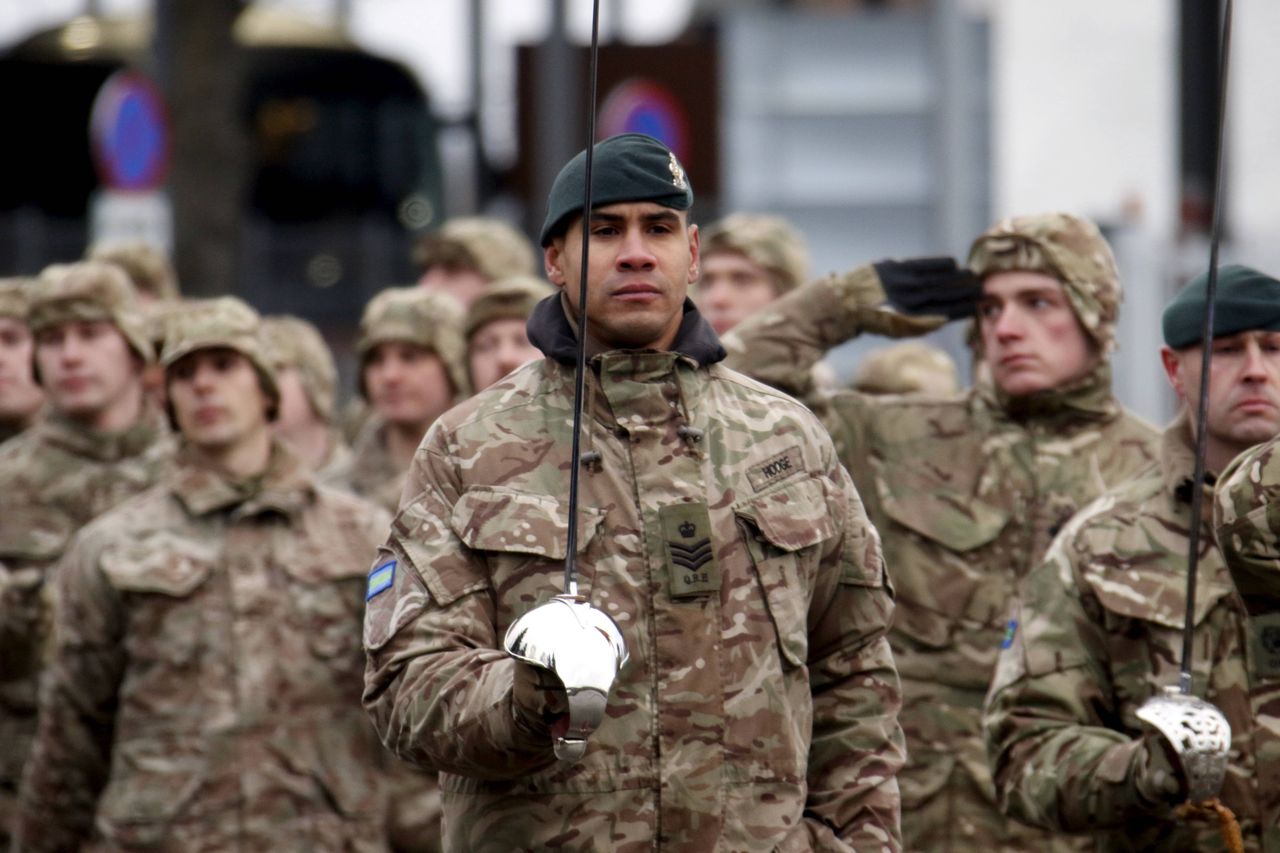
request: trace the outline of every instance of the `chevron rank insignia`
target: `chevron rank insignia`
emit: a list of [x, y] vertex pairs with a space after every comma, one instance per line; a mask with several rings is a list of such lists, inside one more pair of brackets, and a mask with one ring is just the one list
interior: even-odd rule
[[659, 512], [668, 559], [669, 593], [674, 600], [706, 596], [720, 589], [720, 573], [714, 551], [709, 514], [705, 502], [675, 504], [662, 507]]

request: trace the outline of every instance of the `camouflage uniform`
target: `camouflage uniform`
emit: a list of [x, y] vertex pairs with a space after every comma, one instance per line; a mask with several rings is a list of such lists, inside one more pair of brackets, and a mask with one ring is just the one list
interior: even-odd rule
[[924, 393], [936, 396], [956, 394], [959, 390], [956, 366], [949, 355], [944, 351], [921, 342], [909, 341], [890, 345], [868, 354], [860, 363], [851, 387], [866, 394], [891, 394]]
[[[469, 392], [470, 383], [466, 365], [465, 343], [462, 336], [463, 313], [448, 296], [418, 288], [392, 288], [379, 293], [365, 309], [356, 348], [360, 359], [362, 373], [367, 356], [377, 344], [395, 341], [417, 345], [433, 352], [442, 360], [455, 392], [455, 400], [463, 399]], [[376, 414], [369, 417], [354, 441], [350, 483], [352, 490], [393, 512], [397, 509], [407, 471], [392, 460], [387, 450], [384, 421]], [[366, 393], [362, 374], [359, 389], [362, 395]]]
[[[162, 414], [146, 408], [140, 421], [121, 433], [94, 432], [56, 413], [0, 447], [0, 649], [0, 819], [0, 839], [9, 831], [21, 768], [36, 726], [36, 684], [47, 634], [50, 587], [46, 582], [75, 532], [96, 516], [150, 487], [171, 463], [174, 449]], [[78, 264], [41, 278], [33, 294], [29, 322], [34, 332], [70, 318], [112, 319], [140, 355], [150, 359], [152, 353], [123, 275], [114, 271], [105, 278], [97, 277], [94, 265]]]
[[358, 499], [314, 485], [298, 460], [277, 444], [268, 470], [258, 483], [229, 483], [184, 451], [163, 484], [102, 516], [79, 535], [59, 572], [57, 642], [42, 686], [39, 730], [22, 788], [17, 836], [19, 850], [62, 850], [87, 841], [93, 849], [383, 850], [385, 801], [378, 745], [354, 699], [362, 662], [357, 635], [362, 609], [362, 577], [356, 569], [386, 529], [386, 515]]
[[[30, 294], [33, 288], [34, 280], [25, 278], [0, 278], [0, 317], [10, 318], [24, 324], [27, 322]], [[0, 420], [0, 444], [20, 434], [32, 425], [39, 417], [38, 412], [35, 417], [30, 419]]]
[[[614, 684], [605, 718], [576, 765], [556, 765], [547, 728], [512, 705], [514, 662], [498, 645], [508, 624], [561, 589], [567, 530], [565, 497], [573, 400], [573, 331], [558, 298], [540, 304], [530, 322], [531, 338], [549, 357], [521, 368], [436, 421], [415, 460], [405, 501], [370, 579], [392, 577], [367, 605], [364, 640], [368, 658], [365, 700], [385, 743], [406, 759], [443, 772], [446, 849], [497, 850], [889, 850], [899, 850], [896, 770], [902, 761], [896, 676], [884, 633], [893, 608], [875, 533], [820, 424], [795, 402], [716, 364], [723, 352], [690, 302], [673, 352], [606, 352], [591, 359], [584, 449], [599, 456], [582, 477], [580, 592], [619, 622], [632, 656]], [[697, 571], [676, 571], [669, 556], [691, 528], [709, 530], [711, 543]]]
[[[775, 386], [808, 398], [829, 429], [883, 540], [885, 557], [897, 592], [897, 610], [890, 638], [903, 685], [904, 705], [900, 718], [907, 737], [909, 760], [901, 775], [904, 845], [910, 850], [1000, 850], [1052, 849], [1057, 842], [1005, 819], [997, 808], [981, 730], [981, 714], [1014, 585], [1043, 554], [1053, 536], [1073, 513], [1109, 486], [1122, 483], [1154, 462], [1156, 429], [1123, 410], [1110, 392], [1110, 369], [1104, 358], [1092, 372], [1071, 386], [1013, 399], [986, 380], [964, 395], [874, 397], [844, 390], [819, 399], [810, 395], [810, 368], [825, 352], [868, 327], [903, 332], [920, 328], [916, 319], [882, 312], [883, 292], [873, 269], [868, 266], [817, 281], [773, 304], [725, 337], [730, 365]], [[976, 241], [969, 264], [980, 274], [1011, 268], [1050, 269], [1063, 283], [1076, 314], [1103, 353], [1111, 347], [1120, 294], [1112, 258], [1096, 229], [1068, 216], [1050, 215], [1001, 222]]]
[[[306, 396], [317, 418], [326, 423], [333, 424], [337, 377], [337, 370], [332, 353], [318, 330], [310, 323], [298, 317], [284, 315], [263, 318], [263, 336], [271, 350], [277, 368], [290, 367], [297, 370]], [[317, 481], [331, 487], [349, 490], [352, 475], [353, 455], [336, 426], [330, 429], [329, 449], [324, 459], [314, 472]]]
[[1267, 851], [1280, 850], [1280, 547], [1280, 457], [1275, 453], [1280, 439], [1273, 439], [1237, 457], [1224, 471], [1215, 490], [1215, 533], [1232, 580], [1246, 607], [1251, 708], [1256, 722], [1252, 743], [1258, 806]]
[[[1014, 817], [1055, 831], [1094, 832], [1099, 851], [1225, 850], [1216, 824], [1180, 821], [1170, 811], [1186, 796], [1156, 734], [1135, 717], [1144, 701], [1178, 681], [1186, 603], [1186, 576], [1194, 451], [1185, 414], [1164, 431], [1159, 465], [1081, 511], [1054, 542], [1045, 561], [1028, 575], [1008, 624], [984, 719], [1000, 804]], [[1255, 737], [1260, 728], [1251, 705], [1243, 610], [1211, 535], [1205, 504], [1194, 615], [1193, 692], [1221, 709], [1233, 729], [1230, 762], [1220, 798], [1238, 817], [1248, 850], [1280, 850], [1280, 827], [1273, 827], [1267, 847], [1262, 846], [1260, 799], [1269, 780], [1261, 775]]]

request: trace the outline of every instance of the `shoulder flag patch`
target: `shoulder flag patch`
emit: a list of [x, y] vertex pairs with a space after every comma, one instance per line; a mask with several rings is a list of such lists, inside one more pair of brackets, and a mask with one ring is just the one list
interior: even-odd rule
[[368, 578], [366, 602], [388, 589], [394, 584], [397, 561], [393, 559], [380, 565], [371, 571]]
[[1002, 650], [1008, 649], [1013, 645], [1018, 625], [1018, 620], [1008, 620], [1003, 639], [1000, 646]]

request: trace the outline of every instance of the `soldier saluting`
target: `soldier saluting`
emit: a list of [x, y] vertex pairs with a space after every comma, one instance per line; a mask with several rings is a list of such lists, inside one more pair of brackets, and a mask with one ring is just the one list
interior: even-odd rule
[[[541, 238], [548, 278], [564, 291], [540, 303], [529, 323], [530, 339], [546, 354], [437, 420], [416, 455], [400, 512], [370, 574], [364, 638], [368, 660], [365, 700], [385, 743], [405, 759], [442, 773], [446, 849], [543, 849], [558, 844], [597, 849], [898, 850], [898, 795], [894, 775], [904, 756], [896, 718], [899, 687], [884, 633], [893, 608], [875, 533], [819, 422], [794, 401], [724, 368], [719, 340], [685, 295], [698, 273], [699, 231], [687, 221], [693, 190], [673, 153], [653, 138], [629, 133], [595, 145], [594, 205], [583, 211], [584, 151], [563, 169], [553, 186]], [[553, 673], [510, 657], [499, 645], [510, 625], [537, 634], [527, 616], [559, 591], [569, 522], [566, 504], [578, 320], [585, 315], [588, 356], [578, 589], [593, 610], [610, 616], [630, 651], [579, 761], [556, 761], [576, 709], [558, 685], [604, 636], [583, 630], [581, 649], [564, 649]], [[577, 294], [584, 214], [589, 217], [588, 305]]]

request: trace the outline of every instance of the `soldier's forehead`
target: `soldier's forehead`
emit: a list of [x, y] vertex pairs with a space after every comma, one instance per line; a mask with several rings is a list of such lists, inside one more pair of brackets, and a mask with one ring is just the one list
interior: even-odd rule
[[1042, 271], [1016, 270], [992, 272], [984, 278], [982, 284], [984, 296], [990, 298], [1009, 298], [1022, 294], [1036, 292], [1047, 292], [1060, 293], [1064, 291], [1063, 283], [1055, 277]]

